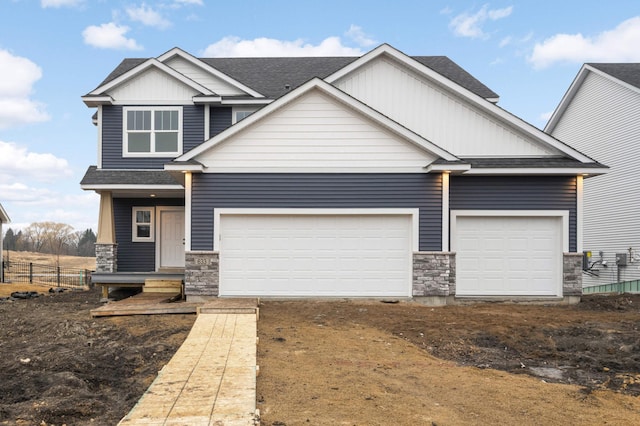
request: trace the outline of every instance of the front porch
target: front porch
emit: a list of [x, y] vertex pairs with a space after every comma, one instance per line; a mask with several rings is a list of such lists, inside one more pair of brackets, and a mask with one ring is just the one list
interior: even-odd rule
[[184, 294], [182, 287], [184, 283], [184, 271], [136, 272], [96, 272], [92, 273], [91, 281], [93, 285], [100, 286], [102, 290], [102, 298], [106, 300], [108, 297], [110, 288], [139, 288], [144, 289], [145, 283], [165, 281], [166, 282], [178, 282], [181, 284], [179, 289], [176, 290], [176, 293]]

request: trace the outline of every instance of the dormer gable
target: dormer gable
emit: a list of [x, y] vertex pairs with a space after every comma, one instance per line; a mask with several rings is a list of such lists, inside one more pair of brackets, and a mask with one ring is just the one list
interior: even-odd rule
[[87, 106], [95, 106], [103, 104], [117, 104], [123, 102], [134, 101], [140, 103], [148, 102], [152, 103], [172, 101], [179, 103], [197, 96], [218, 97], [216, 93], [204, 86], [154, 58], [147, 60], [100, 86], [82, 98]]

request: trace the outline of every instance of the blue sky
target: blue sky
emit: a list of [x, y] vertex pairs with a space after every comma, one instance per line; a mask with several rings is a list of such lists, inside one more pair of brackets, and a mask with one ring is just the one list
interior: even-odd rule
[[447, 55], [500, 95], [499, 105], [541, 129], [584, 62], [640, 62], [640, 3], [636, 0], [592, 1], [456, 1], [300, 0], [244, 1], [182, 0], [149, 1], [127, 0], [0, 0], [0, 202], [11, 217], [14, 230], [39, 221], [64, 222], [79, 230], [97, 227], [98, 195], [80, 190], [79, 183], [88, 166], [96, 163], [97, 133], [90, 119], [95, 110], [86, 107], [79, 98], [94, 89], [124, 57], [155, 57], [177, 46], [197, 56], [311, 56], [360, 55], [385, 42], [410, 55]]

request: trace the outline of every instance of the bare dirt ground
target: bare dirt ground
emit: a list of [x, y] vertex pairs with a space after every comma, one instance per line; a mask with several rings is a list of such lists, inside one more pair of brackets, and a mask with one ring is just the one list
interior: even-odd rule
[[[262, 301], [260, 308], [258, 358], [257, 406], [262, 413], [262, 426], [299, 425], [588, 424], [640, 424], [640, 296], [623, 295], [615, 297], [587, 297], [577, 306], [540, 306], [489, 304], [466, 306], [429, 307], [405, 302], [394, 304], [369, 301]], [[114, 425], [130, 410], [187, 335], [195, 315], [138, 316], [91, 319], [89, 310], [99, 305], [99, 291], [53, 293], [33, 299], [0, 302], [0, 425]], [[0, 284], [0, 291], [8, 292], [11, 285]]]

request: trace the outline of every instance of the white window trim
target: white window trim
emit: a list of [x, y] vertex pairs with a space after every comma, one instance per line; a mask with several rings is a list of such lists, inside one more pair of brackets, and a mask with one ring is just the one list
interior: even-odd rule
[[[132, 242], [155, 242], [155, 207], [132, 207]], [[150, 237], [137, 237], [137, 230], [136, 213], [139, 211], [150, 211]]]
[[[122, 129], [123, 133], [122, 142], [122, 153], [123, 157], [165, 157], [175, 157], [183, 154], [183, 108], [180, 106], [137, 106], [135, 107], [123, 107], [123, 112]], [[152, 137], [151, 146], [152, 152], [128, 152], [128, 145], [127, 116], [128, 111], [151, 111], [152, 120], [154, 120], [154, 111], [178, 111], [178, 141], [177, 151], [173, 152], [155, 152], [155, 145], [153, 136], [155, 132], [152, 125], [151, 133]]]
[[232, 108], [232, 124], [236, 124], [238, 121], [236, 118], [236, 114], [242, 112], [247, 112], [252, 113], [254, 112], [259, 108], [255, 107], [234, 106]]
[[410, 216], [412, 223], [412, 236], [411, 247], [414, 252], [419, 252], [419, 208], [214, 208], [214, 252], [220, 252], [220, 219], [222, 215], [330, 215], [391, 215], [395, 216], [399, 215]]

